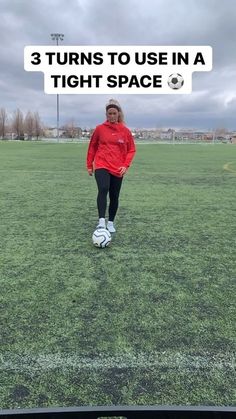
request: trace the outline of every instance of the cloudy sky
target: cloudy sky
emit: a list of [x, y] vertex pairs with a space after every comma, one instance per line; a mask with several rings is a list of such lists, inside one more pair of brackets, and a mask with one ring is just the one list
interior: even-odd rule
[[219, 128], [236, 129], [236, 0], [180, 0], [176, 2], [171, 0], [0, 0], [0, 106], [6, 109], [10, 116], [16, 108], [20, 108], [24, 114], [29, 110], [38, 111], [43, 122], [47, 125], [56, 126], [56, 95], [44, 94], [43, 74], [39, 72], [25, 72], [24, 67], [24, 47], [28, 45], [53, 45], [50, 34], [54, 32], [64, 33], [64, 45], [210, 45], [213, 49], [213, 70], [209, 72], [196, 72], [193, 76], [193, 92], [188, 95], [74, 95], [60, 95], [60, 123], [64, 124], [72, 120], [81, 127], [93, 127], [105, 120], [104, 107], [110, 96], [119, 100], [124, 110], [127, 124], [130, 128], [147, 127], [199, 128], [206, 129]]

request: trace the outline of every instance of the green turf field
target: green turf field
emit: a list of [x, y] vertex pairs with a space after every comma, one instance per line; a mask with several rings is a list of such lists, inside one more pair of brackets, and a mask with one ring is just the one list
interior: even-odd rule
[[137, 145], [137, 154], [132, 167], [124, 180], [116, 223], [117, 232], [109, 249], [98, 249], [92, 246], [91, 237], [97, 221], [95, 180], [87, 175], [85, 168], [86, 145], [12, 142], [0, 142], [0, 209], [1, 213], [0, 234], [0, 408], [90, 405], [234, 405], [236, 401], [235, 385], [236, 285], [236, 145]]

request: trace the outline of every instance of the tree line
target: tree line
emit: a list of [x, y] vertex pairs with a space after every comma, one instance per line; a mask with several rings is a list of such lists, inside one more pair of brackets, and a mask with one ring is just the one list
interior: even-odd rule
[[[34, 112], [28, 111], [25, 116], [19, 108], [15, 110], [11, 116], [9, 116], [5, 108], [0, 108], [0, 139], [11, 139], [26, 140], [38, 139], [42, 137], [48, 136], [48, 129], [44, 125], [41, 120], [38, 112]], [[82, 131], [81, 127], [76, 126], [73, 119], [67, 123], [59, 129], [63, 132], [62, 136], [69, 138], [78, 138], [82, 135]]]
[[44, 134], [44, 127], [41, 120], [38, 112], [34, 112], [28, 111], [25, 117], [23, 113], [20, 109], [16, 109], [10, 117], [5, 108], [0, 108], [0, 138], [2, 139], [9, 138], [9, 134], [13, 138], [20, 139], [24, 140], [25, 138], [30, 139], [34, 138], [38, 139], [40, 137]]

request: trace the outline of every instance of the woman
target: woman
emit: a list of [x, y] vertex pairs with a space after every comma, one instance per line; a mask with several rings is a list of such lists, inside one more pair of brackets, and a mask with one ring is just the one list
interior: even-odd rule
[[131, 163], [136, 151], [134, 141], [130, 130], [125, 126], [122, 109], [117, 101], [111, 99], [106, 106], [106, 115], [107, 121], [97, 126], [92, 135], [89, 145], [87, 155], [87, 167], [88, 173], [91, 177], [94, 171], [98, 189], [97, 203], [99, 219], [97, 228], [106, 228], [105, 218], [107, 203], [107, 197], [108, 191], [110, 201], [108, 211], [109, 218], [108, 219], [107, 228], [111, 233], [115, 233], [114, 221], [118, 207], [119, 201], [119, 195], [124, 174], [126, 173]]

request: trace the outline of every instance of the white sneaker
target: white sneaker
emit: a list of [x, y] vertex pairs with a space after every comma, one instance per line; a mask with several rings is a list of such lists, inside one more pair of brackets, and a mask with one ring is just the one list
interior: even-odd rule
[[108, 231], [111, 233], [115, 233], [116, 231], [115, 227], [114, 226], [113, 222], [109, 221], [108, 220], [107, 227]]
[[96, 228], [97, 229], [102, 228], [106, 228], [105, 222], [105, 218], [101, 218], [100, 217], [99, 222]]

